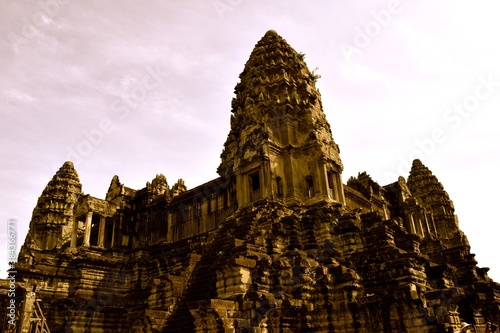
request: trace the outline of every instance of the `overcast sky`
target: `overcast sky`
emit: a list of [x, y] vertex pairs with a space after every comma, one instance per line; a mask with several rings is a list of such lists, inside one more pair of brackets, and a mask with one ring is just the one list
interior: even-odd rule
[[[480, 266], [491, 267], [490, 276], [500, 282], [498, 201], [500, 160], [499, 138], [500, 82], [499, 3], [495, 1], [310, 1], [219, 0], [165, 1], [32, 0], [19, 2], [0, 0], [0, 212], [1, 244], [6, 243], [8, 219], [16, 219], [18, 247], [23, 243], [33, 208], [44, 187], [65, 160], [71, 159], [75, 164], [85, 193], [104, 198], [113, 175], [117, 174], [125, 185], [139, 190], [158, 173], [164, 173], [171, 186], [182, 177], [189, 189], [215, 178], [224, 141], [229, 130], [230, 106], [234, 87], [254, 46], [267, 30], [274, 29], [298, 51], [306, 54], [305, 62], [321, 76], [317, 84], [321, 92], [325, 111], [344, 164], [343, 181], [365, 170], [382, 186], [396, 181], [399, 174], [407, 178], [413, 157], [418, 157], [440, 180], [454, 202], [461, 227], [467, 235]], [[1, 275], [5, 275], [7, 245], [0, 253]]]

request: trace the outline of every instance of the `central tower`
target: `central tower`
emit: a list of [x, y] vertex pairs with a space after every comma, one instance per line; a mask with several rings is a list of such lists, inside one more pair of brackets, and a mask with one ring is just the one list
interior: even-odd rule
[[270, 29], [256, 45], [249, 58], [235, 88], [235, 97], [232, 102], [231, 130], [225, 143], [218, 172], [223, 177], [231, 180], [235, 183], [238, 206], [242, 206], [266, 197], [274, 197], [286, 203], [312, 203], [322, 200], [334, 201], [344, 203], [344, 197], [341, 178], [342, 167], [338, 145], [334, 142], [329, 125], [322, 109], [320, 93], [315, 86], [317, 76], [308, 69], [304, 61], [304, 55], [296, 52], [285, 40], [274, 31]]

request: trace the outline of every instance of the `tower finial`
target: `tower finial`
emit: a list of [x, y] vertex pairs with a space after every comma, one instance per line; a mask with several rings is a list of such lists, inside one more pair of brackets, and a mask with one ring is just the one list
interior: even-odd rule
[[279, 36], [277, 32], [275, 30], [271, 29], [269, 30], [268, 30], [264, 36], [264, 37], [275, 36]]

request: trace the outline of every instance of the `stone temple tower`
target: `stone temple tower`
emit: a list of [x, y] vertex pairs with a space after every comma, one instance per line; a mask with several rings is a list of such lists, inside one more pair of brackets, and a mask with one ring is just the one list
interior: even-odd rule
[[435, 234], [447, 245], [451, 247], [459, 245], [462, 240], [468, 245], [468, 241], [463, 233], [459, 228], [458, 223], [458, 219], [454, 212], [455, 212], [454, 206], [443, 186], [427, 167], [418, 159], [413, 162], [408, 181], [408, 186], [415, 198], [423, 203], [432, 212], [434, 221], [433, 226], [435, 229]]
[[231, 129], [224, 147], [218, 172], [221, 176], [235, 183], [237, 200], [239, 207], [266, 197], [273, 197], [286, 203], [328, 201], [345, 202], [341, 179], [342, 165], [337, 144], [333, 140], [330, 127], [323, 113], [320, 94], [315, 85], [316, 76], [308, 69], [304, 61], [304, 55], [297, 52], [280, 36], [272, 29], [257, 43], [240, 75], [240, 81], [235, 88], [236, 96], [232, 102]]
[[48, 183], [38, 200], [37, 204], [33, 211], [28, 235], [19, 255], [19, 260], [29, 260], [29, 252], [33, 250], [40, 251], [58, 249], [71, 239], [72, 229], [74, 225], [73, 210], [81, 193], [82, 186], [77, 173], [72, 162], [65, 162]]

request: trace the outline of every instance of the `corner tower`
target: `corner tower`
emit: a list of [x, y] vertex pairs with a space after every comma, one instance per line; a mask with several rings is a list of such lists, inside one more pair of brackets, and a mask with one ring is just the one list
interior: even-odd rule
[[72, 230], [74, 222], [73, 210], [82, 192], [78, 175], [74, 167], [73, 163], [68, 161], [59, 169], [48, 183], [38, 200], [37, 204], [33, 211], [28, 233], [24, 244], [19, 255], [19, 261], [28, 260], [32, 251], [40, 251], [58, 249], [71, 240]]
[[464, 234], [459, 228], [458, 222], [453, 203], [449, 197], [443, 186], [438, 179], [419, 159], [413, 161], [412, 166], [408, 180], [408, 186], [412, 194], [426, 206], [429, 208], [433, 215], [437, 235], [447, 246], [452, 247], [459, 246], [464, 244], [468, 246], [468, 242]]
[[311, 203], [321, 200], [328, 200], [344, 203], [344, 199], [341, 177], [342, 167], [338, 145], [334, 142], [329, 125], [323, 112], [320, 94], [315, 86], [316, 76], [310, 72], [304, 61], [304, 55], [298, 53], [281, 37], [272, 29], [257, 43], [240, 75], [240, 81], [235, 88], [235, 97], [232, 102], [231, 130], [225, 143], [218, 172], [222, 177], [232, 180], [235, 184], [238, 204], [241, 206], [265, 197], [274, 197], [288, 203], [304, 202]]

